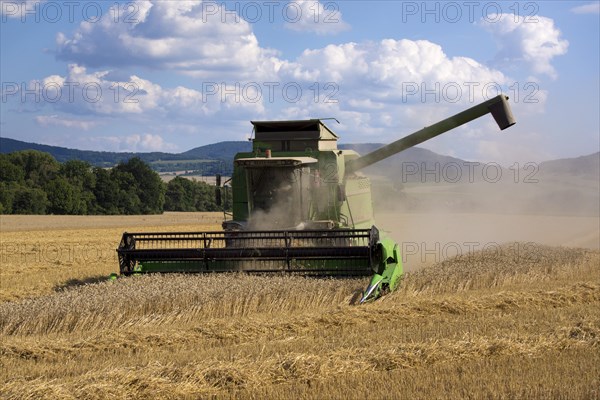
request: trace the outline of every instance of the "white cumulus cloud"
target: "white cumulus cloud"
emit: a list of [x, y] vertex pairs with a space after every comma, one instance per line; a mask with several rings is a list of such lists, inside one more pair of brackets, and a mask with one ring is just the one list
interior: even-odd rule
[[[148, 80], [132, 74], [126, 82], [111, 79], [111, 71], [107, 70], [103, 71], [89, 72], [87, 68], [76, 64], [69, 64], [66, 76], [53, 75], [29, 83], [28, 90], [36, 90], [38, 97], [28, 96], [25, 100], [35, 101], [40, 100], [43, 104], [63, 112], [80, 115], [114, 116], [125, 115], [158, 118], [189, 119], [196, 121], [203, 117], [214, 115], [224, 111], [234, 114], [240, 112], [244, 115], [254, 115], [262, 113], [264, 109], [262, 101], [247, 102], [242, 94], [244, 86], [232, 87], [238, 95], [223, 95], [220, 91], [231, 89], [225, 86], [207, 87], [212, 90], [208, 94], [201, 91], [180, 86], [173, 88], [167, 88]], [[49, 119], [41, 119], [46, 123], [50, 123]], [[248, 88], [244, 93], [251, 93]]]
[[578, 6], [571, 8], [571, 10], [570, 11], [576, 14], [600, 14], [600, 2], [596, 1], [591, 3]]
[[555, 25], [553, 19], [541, 16], [527, 17], [504, 14], [502, 15], [491, 15], [481, 22], [482, 26], [493, 34], [499, 46], [499, 50], [496, 56], [496, 61], [501, 65], [505, 66], [516, 65], [524, 63], [530, 67], [535, 74], [543, 74], [555, 79], [558, 75], [551, 63], [554, 57], [566, 54], [569, 44], [567, 40], [561, 38], [561, 32]]
[[40, 115], [35, 117], [34, 119], [39, 125], [43, 127], [56, 126], [69, 128], [82, 130], [86, 131], [91, 129], [95, 127], [99, 124], [98, 121], [87, 120], [83, 120], [68, 118], [62, 118], [55, 114], [53, 115]]
[[167, 152], [176, 149], [176, 146], [166, 142], [164, 140], [159, 134], [133, 134], [121, 139], [121, 146], [130, 151], [160, 151]]
[[[186, 73], [205, 78], [213, 78], [256, 76], [274, 68], [271, 64], [276, 61], [274, 51], [260, 47], [250, 24], [237, 16], [225, 12], [224, 7], [215, 2], [183, 1], [156, 1], [136, 0], [119, 6], [115, 5], [97, 23], [82, 22], [74, 34], [68, 36], [62, 32], [57, 35], [57, 56], [61, 59], [75, 62], [81, 65], [99, 67], [141, 66]], [[129, 13], [131, 18], [114, 18], [115, 13]], [[129, 11], [133, 6], [135, 13]]]
[[76, 138], [69, 138], [70, 143], [76, 142], [78, 148], [101, 149], [106, 151], [129, 152], [174, 152], [180, 150], [176, 145], [167, 141], [160, 134], [144, 133], [136, 133], [132, 134], [119, 136], [115, 135], [85, 136], [80, 136]]
[[[342, 128], [352, 128], [350, 140], [392, 139], [399, 132], [417, 129], [495, 95], [511, 83], [503, 73], [468, 57], [449, 57], [438, 44], [425, 40], [385, 39], [377, 42], [345, 43], [306, 50], [294, 60], [280, 60], [279, 67], [271, 72], [277, 85], [272, 88], [247, 82], [218, 82], [198, 88], [180, 86], [169, 88], [136, 75], [116, 80], [112, 70], [92, 72], [80, 65], [71, 64], [65, 76], [54, 75], [41, 79], [43, 83], [64, 92], [70, 87], [76, 87], [77, 101], [62, 101], [50, 104], [59, 111], [85, 115], [112, 116], [129, 119], [135, 123], [153, 121], [156, 127], [184, 132], [189, 127], [194, 127], [190, 132], [199, 132], [198, 123], [202, 122], [202, 132], [215, 138], [228, 139], [240, 133], [230, 130], [224, 121], [244, 121], [261, 118], [270, 119], [337, 117], [342, 123]], [[103, 95], [98, 101], [91, 101], [80, 94], [83, 87], [89, 87], [90, 98], [100, 89]], [[285, 83], [293, 84], [290, 91], [285, 91]]]
[[[321, 84], [318, 102], [308, 95], [300, 106], [291, 104], [286, 112], [299, 116], [335, 116], [339, 119], [353, 121], [351, 125], [382, 127], [410, 125], [414, 127], [427, 122], [451, 109], [468, 106], [494, 96], [508, 84], [508, 79], [502, 72], [489, 68], [473, 59], [465, 57], [448, 57], [438, 44], [423, 40], [418, 41], [385, 39], [378, 42], [348, 43], [327, 46], [320, 49], [306, 50], [295, 60], [280, 70], [281, 79], [308, 79]], [[380, 133], [377, 129], [364, 129], [375, 136]]]
[[[40, 80], [40, 84], [64, 92], [75, 85], [75, 101], [48, 102], [50, 107], [65, 113], [112, 118], [127, 122], [138, 131], [196, 135], [202, 141], [236, 139], [248, 132], [231, 129], [236, 124], [253, 119], [282, 119], [336, 117], [342, 122], [341, 131], [349, 132], [348, 141], [390, 141], [403, 132], [408, 133], [493, 96], [510, 86], [509, 78], [501, 71], [466, 56], [448, 56], [440, 45], [430, 41], [389, 38], [378, 41], [348, 42], [305, 50], [296, 58], [284, 59], [274, 51], [261, 47], [249, 23], [230, 10], [224, 14], [222, 6], [215, 2], [151, 1], [133, 1], [137, 11], [133, 19], [113, 21], [110, 11], [94, 24], [82, 22], [73, 34], [57, 36], [57, 54], [59, 58], [73, 61], [65, 76], [53, 75]], [[329, 9], [328, 3], [313, 1], [294, 1], [305, 19], [287, 28], [323, 33], [318, 29], [345, 26], [339, 14], [340, 25], [323, 23]], [[169, 87], [145, 77], [143, 70], [131, 75], [121, 71], [138, 66], [198, 77], [198, 87], [192, 84]], [[136, 134], [113, 145], [141, 148], [161, 147], [156, 138]], [[102, 96], [96, 101], [81, 95], [84, 86], [91, 98], [100, 89]], [[502, 34], [509, 36], [512, 31], [501, 22]], [[313, 9], [322, 22], [315, 23]], [[266, 87], [265, 82], [276, 83], [275, 87]], [[290, 100], [296, 91], [302, 95]], [[512, 34], [523, 42], [523, 35]], [[286, 85], [290, 85], [291, 91], [285, 92]]]
[[382, 99], [401, 98], [405, 90], [415, 84], [419, 86], [424, 82], [430, 83], [432, 87], [437, 83], [492, 82], [502, 84], [507, 79], [500, 71], [489, 68], [473, 59], [465, 57], [447, 57], [440, 45], [424, 40], [413, 41], [406, 39], [385, 39], [378, 42], [348, 43], [337, 45], [329, 45], [323, 48], [314, 50], [305, 50], [289, 70], [293, 77], [309, 76], [313, 80], [337, 82], [340, 86], [346, 85], [374, 91], [373, 95]]
[[285, 17], [287, 28], [295, 31], [304, 32], [311, 32], [321, 35], [332, 34], [336, 34], [350, 28], [349, 24], [343, 21], [341, 12], [338, 3], [330, 2], [324, 4], [316, 0], [292, 0], [284, 5], [284, 11], [282, 12]]

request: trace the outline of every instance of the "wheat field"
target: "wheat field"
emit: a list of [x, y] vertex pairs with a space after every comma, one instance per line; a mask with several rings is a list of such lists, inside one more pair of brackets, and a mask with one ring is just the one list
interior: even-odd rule
[[125, 227], [134, 225], [136, 231], [218, 229], [218, 215], [199, 217], [184, 215], [138, 221], [93, 217], [79, 220], [20, 218], [2, 221], [0, 320], [0, 399], [201, 399], [205, 398], [268, 399], [523, 398], [600, 399], [600, 251], [518, 242], [446, 259], [405, 275], [399, 290], [375, 302], [360, 306], [355, 303], [369, 279], [307, 279], [299, 277], [266, 277], [235, 274], [184, 275], [149, 275], [107, 280], [109, 274], [118, 270], [114, 249]]

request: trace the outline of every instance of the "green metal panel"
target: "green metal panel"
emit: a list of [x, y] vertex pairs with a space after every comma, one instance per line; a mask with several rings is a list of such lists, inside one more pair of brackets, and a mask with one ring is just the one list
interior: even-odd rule
[[341, 205], [341, 213], [348, 216], [349, 222], [348, 226], [354, 228], [366, 228], [374, 225], [372, 204], [370, 179], [366, 177], [354, 177], [345, 180], [345, 195], [346, 199]]
[[246, 173], [245, 169], [241, 167], [234, 167], [234, 172], [232, 178], [232, 191], [233, 201], [232, 205], [233, 217], [234, 220], [243, 221], [247, 220], [249, 216], [248, 200], [247, 196]]

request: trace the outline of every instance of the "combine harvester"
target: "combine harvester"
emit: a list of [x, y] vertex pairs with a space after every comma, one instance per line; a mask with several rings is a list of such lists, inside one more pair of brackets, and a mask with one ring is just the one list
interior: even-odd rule
[[[394, 142], [363, 156], [351, 150], [337, 149], [337, 136], [319, 120], [252, 122], [255, 134], [252, 153], [237, 153], [234, 162], [234, 172], [231, 179], [233, 211], [223, 223], [223, 231], [150, 233], [124, 233], [117, 251], [122, 275], [151, 272], [211, 272], [292, 273], [310, 276], [373, 276], [360, 302], [372, 300], [397, 287], [403, 272], [399, 247], [392, 239], [382, 237], [374, 225], [370, 179], [361, 175], [359, 170], [491, 112], [501, 131], [515, 124], [506, 96], [500, 95]], [[220, 203], [221, 193], [219, 187], [216, 198]]]

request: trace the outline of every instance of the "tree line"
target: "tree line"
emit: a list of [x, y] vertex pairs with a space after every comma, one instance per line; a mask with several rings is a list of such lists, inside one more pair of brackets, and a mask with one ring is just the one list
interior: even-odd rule
[[128, 215], [151, 214], [159, 214], [165, 211], [218, 211], [223, 209], [216, 204], [215, 187], [208, 184], [177, 177], [167, 183], [163, 182], [158, 174], [139, 158], [132, 158], [109, 169], [94, 167], [86, 161], [74, 160], [60, 163], [48, 153], [32, 150], [27, 150], [0, 155], [0, 214], [75, 214], [84, 215], [123, 214]]

